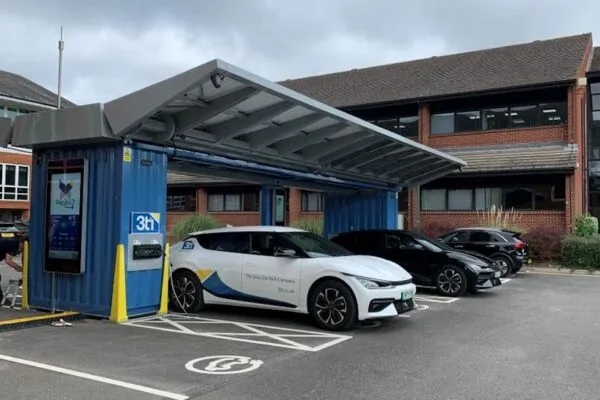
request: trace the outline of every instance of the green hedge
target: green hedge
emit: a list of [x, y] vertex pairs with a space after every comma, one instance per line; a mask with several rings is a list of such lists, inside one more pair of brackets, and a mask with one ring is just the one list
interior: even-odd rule
[[561, 244], [561, 258], [563, 266], [568, 268], [583, 269], [600, 269], [600, 235], [596, 234], [595, 236], [583, 237], [575, 235], [570, 235], [564, 238]]
[[311, 232], [312, 233], [323, 236], [324, 232], [324, 224], [323, 219], [319, 218], [303, 218], [292, 224], [293, 227]]
[[598, 234], [598, 219], [588, 214], [584, 214], [577, 216], [576, 221], [575, 232], [576, 236], [583, 237], [589, 237], [594, 236]]
[[181, 220], [177, 222], [172, 231], [173, 236], [175, 241], [180, 241], [186, 238], [189, 233], [195, 232], [221, 227], [221, 224], [216, 221], [212, 216], [204, 214], [196, 214], [192, 216]]

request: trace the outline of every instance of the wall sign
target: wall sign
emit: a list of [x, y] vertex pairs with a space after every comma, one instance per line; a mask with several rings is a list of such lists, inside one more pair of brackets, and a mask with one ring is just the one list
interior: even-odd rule
[[160, 217], [160, 213], [152, 212], [131, 212], [131, 233], [139, 234], [142, 233], [156, 234], [161, 232]]

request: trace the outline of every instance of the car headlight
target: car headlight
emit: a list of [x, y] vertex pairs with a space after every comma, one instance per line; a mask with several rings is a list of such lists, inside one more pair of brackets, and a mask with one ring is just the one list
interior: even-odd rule
[[357, 281], [363, 285], [366, 289], [389, 289], [394, 287], [393, 285], [388, 282], [376, 280], [368, 278], [360, 277], [354, 277]]

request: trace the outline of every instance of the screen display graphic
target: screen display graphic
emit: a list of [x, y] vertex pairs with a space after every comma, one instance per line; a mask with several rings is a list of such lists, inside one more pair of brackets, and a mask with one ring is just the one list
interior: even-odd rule
[[78, 273], [82, 272], [83, 225], [84, 221], [84, 165], [83, 160], [67, 160], [59, 162], [53, 162], [49, 165], [48, 172], [47, 205], [47, 219], [46, 270], [51, 272]]

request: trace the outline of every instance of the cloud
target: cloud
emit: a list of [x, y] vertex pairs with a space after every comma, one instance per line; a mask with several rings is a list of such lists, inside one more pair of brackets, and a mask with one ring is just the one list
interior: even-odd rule
[[410, 3], [384, 0], [355, 1], [339, 0], [308, 0], [301, 2], [281, 0], [181, 0], [170, 3], [154, 0], [98, 0], [49, 2], [41, 0], [24, 0], [4, 3], [0, 15], [0, 30], [4, 38], [0, 63], [0, 68], [23, 75], [55, 91], [57, 84], [57, 42], [61, 23], [65, 29], [65, 46], [63, 72], [63, 95], [78, 104], [109, 100], [216, 58], [220, 58], [272, 80], [278, 80], [394, 62], [585, 32], [593, 32], [597, 29], [594, 17], [600, 10], [600, 4], [589, 0], [579, 1], [575, 13], [572, 3], [555, 0], [541, 2], [514, 0], [499, 2], [428, 0]]

